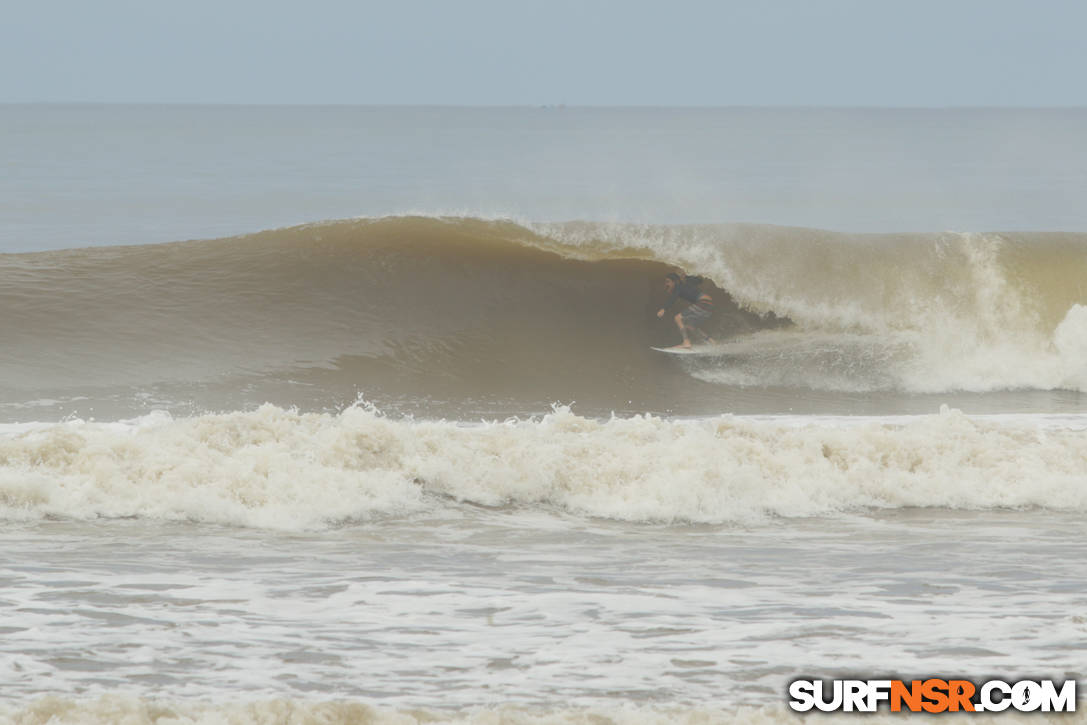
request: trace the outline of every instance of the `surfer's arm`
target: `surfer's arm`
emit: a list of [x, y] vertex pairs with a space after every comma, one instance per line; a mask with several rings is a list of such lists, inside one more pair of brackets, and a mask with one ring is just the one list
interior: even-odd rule
[[667, 310], [675, 301], [678, 297], [679, 292], [678, 288], [673, 290], [657, 314], [657, 318], [662, 318]]

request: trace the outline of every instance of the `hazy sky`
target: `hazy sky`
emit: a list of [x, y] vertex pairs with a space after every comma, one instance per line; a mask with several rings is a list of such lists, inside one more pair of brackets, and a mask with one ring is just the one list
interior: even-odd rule
[[41, 0], [22, 2], [5, 0], [0, 25], [0, 102], [67, 101], [138, 102], [417, 104], [738, 105], [1025, 106], [1087, 105], [1087, 3], [1082, 0], [802, 0], [694, 1], [516, 0], [293, 0]]

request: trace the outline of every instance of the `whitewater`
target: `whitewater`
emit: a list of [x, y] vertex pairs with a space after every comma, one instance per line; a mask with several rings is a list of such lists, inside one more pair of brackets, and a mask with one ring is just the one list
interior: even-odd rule
[[[1087, 398], [1087, 233], [1083, 110], [231, 108], [1, 105], [0, 275], [0, 722], [765, 723], [795, 721], [785, 702], [789, 681], [819, 677], [1087, 680]], [[667, 272], [703, 274], [715, 307], [708, 329], [721, 343], [710, 356], [680, 359], [650, 349], [679, 342], [671, 317], [657, 319]]]
[[6, 518], [26, 520], [54, 517], [66, 519], [133, 518], [287, 530], [310, 530], [439, 510], [453, 502], [488, 507], [530, 507], [619, 521], [723, 524], [760, 522], [778, 517], [807, 517], [870, 509], [927, 507], [964, 510], [1041, 509], [1082, 513], [1087, 507], [1083, 476], [1087, 461], [1087, 417], [992, 422], [949, 410], [903, 421], [720, 418], [683, 421], [641, 416], [594, 421], [562, 408], [540, 419], [473, 424], [391, 419], [356, 406], [337, 415], [301, 414], [266, 405], [254, 411], [173, 420], [166, 414], [110, 424], [75, 421], [8, 433], [0, 443], [0, 501]]

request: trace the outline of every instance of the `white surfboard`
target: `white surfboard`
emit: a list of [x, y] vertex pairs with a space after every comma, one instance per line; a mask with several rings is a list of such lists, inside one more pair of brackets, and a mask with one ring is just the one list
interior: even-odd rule
[[670, 354], [689, 355], [712, 354], [718, 350], [711, 346], [696, 346], [690, 348], [678, 347], [651, 347], [651, 349]]

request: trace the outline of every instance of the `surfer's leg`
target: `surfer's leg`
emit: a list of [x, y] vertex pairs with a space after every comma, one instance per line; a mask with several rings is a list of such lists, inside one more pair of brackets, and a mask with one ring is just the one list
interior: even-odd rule
[[701, 329], [701, 326], [708, 321], [712, 313], [708, 305], [712, 304], [707, 297], [704, 302], [700, 300], [700, 303], [691, 305], [683, 312], [684, 318], [684, 323], [690, 331], [691, 329], [698, 334], [700, 340], [704, 342], [714, 343], [713, 339]]
[[683, 313], [677, 313], [674, 318], [683, 338], [682, 347], [690, 348], [691, 344], [688, 331], [683, 319]]

